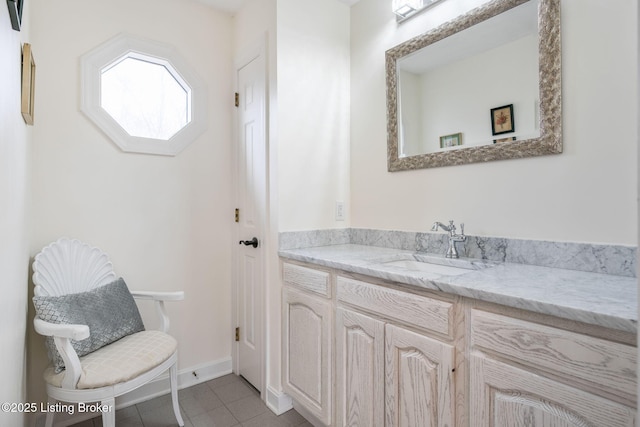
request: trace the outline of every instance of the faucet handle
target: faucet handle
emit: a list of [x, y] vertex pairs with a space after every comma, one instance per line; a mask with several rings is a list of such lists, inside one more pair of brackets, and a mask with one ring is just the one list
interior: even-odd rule
[[461, 235], [465, 236], [464, 235], [464, 223], [460, 223]]

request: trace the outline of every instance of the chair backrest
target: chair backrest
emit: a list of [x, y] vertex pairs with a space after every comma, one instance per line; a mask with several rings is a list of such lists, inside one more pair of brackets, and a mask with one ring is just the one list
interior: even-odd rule
[[57, 296], [88, 291], [112, 282], [117, 279], [113, 266], [107, 254], [100, 250], [76, 239], [62, 238], [42, 249], [35, 257], [33, 263], [33, 270], [34, 294], [38, 296]]

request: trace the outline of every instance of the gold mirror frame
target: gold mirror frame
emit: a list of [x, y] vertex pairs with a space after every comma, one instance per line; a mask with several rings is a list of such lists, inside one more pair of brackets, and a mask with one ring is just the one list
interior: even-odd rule
[[21, 113], [26, 124], [30, 125], [34, 124], [35, 70], [35, 63], [32, 52], [31, 46], [28, 42], [23, 44], [22, 61], [21, 94]]
[[560, 18], [560, 0], [540, 0], [538, 12], [540, 118], [540, 137], [501, 144], [496, 144], [404, 157], [398, 157], [398, 83], [397, 62], [402, 58], [443, 39], [531, 0], [493, 0], [467, 13], [428, 32], [400, 44], [386, 51], [387, 109], [387, 138], [388, 168], [389, 172], [456, 165], [555, 154], [562, 153], [561, 49]]

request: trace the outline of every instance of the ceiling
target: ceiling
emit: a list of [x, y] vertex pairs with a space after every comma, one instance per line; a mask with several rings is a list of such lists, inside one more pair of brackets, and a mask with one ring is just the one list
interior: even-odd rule
[[[207, 4], [217, 9], [233, 14], [239, 10], [249, 0], [197, 0], [203, 3]], [[360, 0], [337, 0], [350, 6], [354, 4]]]

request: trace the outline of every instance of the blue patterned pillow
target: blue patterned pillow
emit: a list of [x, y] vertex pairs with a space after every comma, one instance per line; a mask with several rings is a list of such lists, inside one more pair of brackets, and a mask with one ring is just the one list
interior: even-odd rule
[[[120, 278], [114, 282], [84, 293], [69, 294], [61, 296], [34, 296], [33, 301], [37, 315], [41, 319], [48, 322], [58, 324], [77, 324], [88, 325], [90, 330], [90, 336], [83, 340], [71, 342], [78, 355], [83, 356], [128, 335], [144, 330], [144, 325], [134, 300], [123, 279]], [[54, 344], [53, 337], [47, 337], [46, 342], [49, 358], [58, 374], [64, 369], [64, 363]]]

